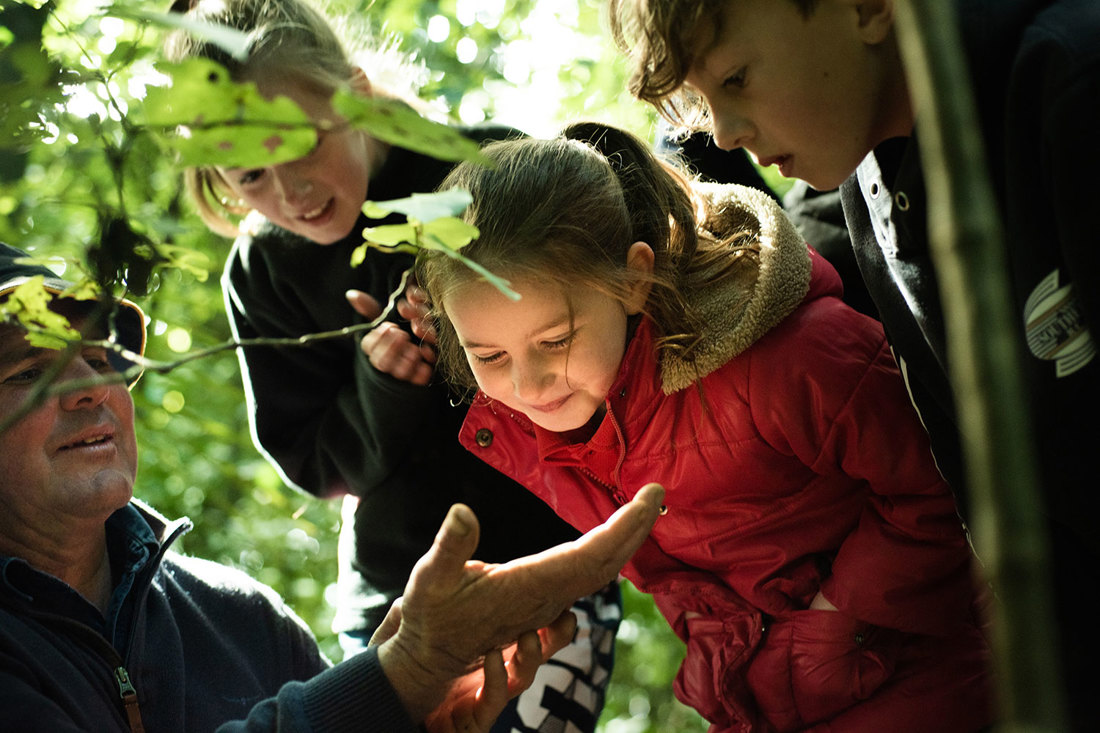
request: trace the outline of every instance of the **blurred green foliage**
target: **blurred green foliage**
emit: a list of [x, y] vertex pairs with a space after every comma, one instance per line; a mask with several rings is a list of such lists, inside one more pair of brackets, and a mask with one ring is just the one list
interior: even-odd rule
[[[138, 301], [150, 317], [148, 357], [163, 362], [231, 339], [218, 281], [230, 243], [206, 230], [186, 199], [177, 167], [159, 140], [140, 125], [145, 88], [165, 83], [157, 66], [162, 30], [131, 18], [156, 8], [141, 0], [0, 2], [0, 239], [39, 255], [66, 256]], [[141, 460], [135, 494], [171, 517], [190, 516], [197, 526], [179, 545], [183, 551], [239, 567], [277, 589], [311, 626], [329, 657], [341, 657], [330, 627], [332, 609], [329, 600], [335, 581], [339, 502], [318, 500], [288, 489], [251, 442], [237, 358], [229, 350], [160, 374], [147, 372], [134, 388]], [[621, 125], [649, 139], [654, 131], [653, 113], [626, 95], [622, 62], [607, 41], [600, 0], [537, 4], [532, 0], [334, 0], [330, 9], [357, 31], [389, 36], [432, 69], [421, 94], [467, 122], [495, 118], [539, 135], [570, 119], [589, 118]], [[626, 583], [626, 617], [617, 644], [617, 661], [600, 729], [609, 733], [634, 733], [706, 730], [699, 716], [672, 699], [671, 683], [684, 651], [651, 602]], [[186, 254], [187, 268], [167, 266]]]

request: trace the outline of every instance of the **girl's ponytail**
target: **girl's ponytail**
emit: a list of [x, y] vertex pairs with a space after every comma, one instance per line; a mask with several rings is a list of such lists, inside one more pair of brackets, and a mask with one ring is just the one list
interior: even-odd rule
[[697, 333], [699, 324], [683, 296], [699, 243], [697, 223], [704, 214], [704, 203], [694, 195], [689, 178], [673, 164], [663, 161], [640, 139], [627, 131], [594, 122], [582, 122], [569, 125], [560, 133], [563, 138], [588, 144], [602, 155], [618, 179], [631, 227], [630, 241], [643, 241], [650, 245], [655, 255], [655, 278], [649, 301], [650, 314], [661, 331], [664, 347], [686, 350], [695, 339], [684, 335]]

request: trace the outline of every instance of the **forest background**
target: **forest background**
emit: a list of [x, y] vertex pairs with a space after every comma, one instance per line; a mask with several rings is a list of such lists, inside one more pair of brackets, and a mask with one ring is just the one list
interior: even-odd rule
[[[161, 135], [143, 125], [142, 105], [149, 87], [165, 84], [158, 51], [166, 29], [139, 18], [151, 11], [167, 11], [141, 0], [28, 2], [0, 2], [0, 240], [40, 255], [69, 258], [68, 279], [80, 279], [75, 264], [113, 277], [150, 316], [148, 357], [178, 366], [145, 375], [135, 388], [140, 458], [136, 495], [171, 517], [189, 516], [197, 527], [182, 540], [182, 551], [241, 568], [279, 591], [312, 628], [326, 653], [336, 661], [342, 656], [330, 628], [335, 587], [339, 501], [318, 500], [288, 488], [251, 444], [237, 356], [229, 349], [191, 361], [190, 355], [231, 341], [218, 281], [230, 243], [204, 228], [183, 190], [179, 167]], [[455, 120], [473, 124], [484, 119], [511, 124], [533, 135], [549, 136], [567, 120], [592, 119], [624, 126], [652, 142], [658, 126], [651, 110], [625, 93], [624, 62], [610, 43], [601, 0], [335, 0], [326, 6], [331, 15], [346, 20], [349, 30], [395, 43], [431, 70], [420, 95]], [[600, 729], [606, 733], [635, 733], [706, 730], [698, 714], [674, 701], [670, 685], [684, 650], [647, 598], [625, 583], [625, 618], [617, 639], [615, 668]], [[131, 258], [137, 252], [158, 251], [160, 262]], [[788, 183], [764, 171], [773, 188], [782, 193]]]

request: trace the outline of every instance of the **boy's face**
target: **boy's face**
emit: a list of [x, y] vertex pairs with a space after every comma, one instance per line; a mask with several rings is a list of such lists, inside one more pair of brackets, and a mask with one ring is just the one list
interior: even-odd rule
[[709, 106], [715, 143], [722, 149], [746, 148], [762, 166], [777, 165], [782, 176], [801, 178], [820, 191], [835, 188], [846, 179], [874, 146], [889, 137], [909, 134], [912, 120], [891, 30], [892, 8], [889, 1], [821, 0], [809, 18], [791, 0], [729, 0], [716, 23], [704, 23], [693, 40], [696, 59], [684, 82], [698, 92]]

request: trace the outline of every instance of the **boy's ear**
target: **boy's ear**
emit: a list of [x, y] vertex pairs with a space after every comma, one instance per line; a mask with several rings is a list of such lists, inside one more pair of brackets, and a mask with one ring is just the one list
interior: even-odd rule
[[895, 5], [894, 0], [848, 0], [854, 7], [858, 15], [859, 32], [864, 42], [870, 45], [876, 45], [883, 42], [892, 33], [895, 14]]
[[350, 83], [352, 90], [363, 96], [372, 96], [372, 86], [364, 70], [357, 66], [353, 68]]
[[643, 312], [652, 284], [647, 276], [653, 273], [655, 256], [651, 247], [646, 242], [638, 241], [631, 245], [627, 255], [627, 269], [637, 272], [640, 276], [631, 287], [629, 294], [624, 302], [628, 316]]

